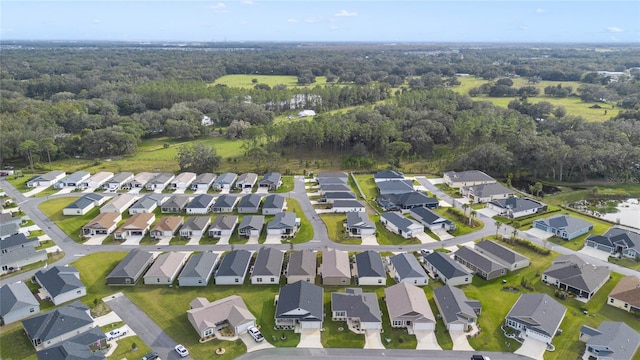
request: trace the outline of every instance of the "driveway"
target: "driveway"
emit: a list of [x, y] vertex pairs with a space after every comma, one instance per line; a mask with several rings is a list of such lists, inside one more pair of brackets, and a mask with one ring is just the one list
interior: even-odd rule
[[416, 235], [416, 238], [421, 241], [422, 244], [436, 242], [437, 240], [429, 236], [429, 235], [425, 233], [421, 233]]
[[273, 348], [275, 347], [267, 341], [265, 340], [264, 340], [260, 342], [256, 342], [248, 333], [249, 332], [243, 332], [239, 337], [243, 342], [246, 346], [247, 350], [247, 352], [251, 352], [264, 349]]
[[443, 350], [438, 343], [435, 334], [434, 330], [413, 330], [416, 337], [417, 343], [416, 350]]
[[282, 244], [281, 239], [281, 235], [275, 234], [271, 234], [273, 235], [266, 235], [266, 239], [264, 243], [265, 244]]
[[245, 244], [252, 244], [256, 245], [259, 244], [259, 235], [254, 235], [249, 237], [247, 243]]
[[474, 351], [474, 350], [470, 345], [468, 341], [468, 339], [464, 331], [450, 331], [450, 335], [452, 339], [453, 343], [453, 350], [463, 350]]
[[441, 241], [446, 240], [453, 239], [454, 237], [444, 229], [438, 229], [432, 231], [439, 237]]
[[192, 236], [189, 241], [188, 241], [186, 245], [199, 245], [199, 243], [201, 239], [202, 236]]
[[87, 241], [82, 244], [84, 245], [101, 245], [104, 240], [106, 239], [107, 235], [94, 235], [94, 236], [89, 237]]
[[224, 235], [226, 236], [221, 236], [218, 242], [216, 243], [219, 245], [228, 245], [231, 236], [229, 235]]
[[524, 232], [530, 235], [539, 239], [545, 240], [552, 237], [554, 233], [547, 232], [536, 228], [532, 228]]
[[546, 350], [546, 345], [544, 342], [531, 338], [525, 338], [524, 342], [520, 348], [513, 353], [527, 356], [534, 359], [543, 360], [543, 357]]
[[268, 188], [266, 187], [258, 187], [255, 193], [258, 194], [268, 194]]
[[41, 186], [39, 187], [33, 188], [33, 189], [23, 194], [26, 197], [30, 197], [39, 193], [43, 191], [48, 188], [50, 187], [48, 186]]
[[141, 236], [131, 236], [127, 238], [121, 245], [135, 245], [135, 246], [139, 245], [139, 244], [143, 237]]
[[499, 214], [495, 211], [491, 209], [487, 208], [483, 208], [478, 210], [477, 209], [477, 213], [485, 216], [491, 218]]
[[375, 235], [362, 235], [361, 237], [362, 241], [361, 245], [370, 245], [375, 246], [379, 245], [377, 241], [377, 239]]
[[157, 241], [157, 245], [170, 245], [170, 242], [172, 238], [171, 236], [165, 236], [167, 237], [162, 237]]
[[321, 341], [321, 333], [319, 329], [300, 329], [300, 341], [297, 347], [300, 348], [323, 348]]
[[[140, 309], [125, 296], [121, 292], [112, 296], [103, 299], [109, 306], [146, 344], [150, 346], [152, 350], [158, 353], [163, 360], [176, 360], [181, 359], [174, 349], [177, 342], [170, 337]], [[189, 357], [182, 359], [192, 359]]]
[[384, 345], [382, 344], [380, 331], [378, 330], [365, 330], [365, 342], [364, 349], [385, 349]]
[[606, 252], [597, 250], [595, 248], [587, 246], [585, 246], [580, 250], [578, 251], [579, 253], [592, 257], [599, 259], [603, 261], [608, 262], [608, 259], [610, 254]]

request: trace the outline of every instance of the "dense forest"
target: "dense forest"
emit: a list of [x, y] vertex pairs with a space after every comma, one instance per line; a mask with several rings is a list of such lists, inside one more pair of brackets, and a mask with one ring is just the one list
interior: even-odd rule
[[[559, 181], [582, 181], [593, 177], [613, 181], [640, 181], [640, 48], [485, 46], [381, 46], [369, 44], [222, 44], [215, 46], [143, 46], [132, 44], [65, 44], [2, 44], [0, 78], [0, 165], [20, 159], [29, 163], [77, 156], [91, 158], [132, 154], [146, 137], [160, 136], [188, 140], [222, 134], [232, 139], [244, 139], [248, 154], [258, 157], [301, 148], [348, 153], [341, 163], [347, 169], [369, 169], [381, 160], [396, 168], [407, 158], [431, 160], [436, 154], [446, 162], [445, 167], [454, 169], [477, 168], [501, 177], [509, 173]], [[542, 93], [533, 85], [541, 81], [570, 81], [579, 86], [550, 86], [543, 89], [545, 97], [575, 97], [605, 109], [623, 109], [617, 116], [603, 122], [589, 122], [547, 102], [529, 103], [528, 98]], [[257, 84], [249, 89], [212, 84], [226, 74], [295, 75], [299, 86]], [[462, 76], [475, 76], [487, 82], [463, 95], [451, 91]], [[273, 121], [278, 116], [294, 116], [300, 109], [310, 109], [319, 113], [310, 121]], [[512, 97], [507, 109], [473, 99], [478, 96]], [[514, 78], [527, 78], [527, 86], [513, 87]], [[322, 76], [326, 83], [315, 83]]]

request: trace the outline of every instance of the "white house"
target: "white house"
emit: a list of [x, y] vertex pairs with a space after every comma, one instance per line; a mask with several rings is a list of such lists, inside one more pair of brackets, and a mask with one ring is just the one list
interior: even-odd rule
[[86, 286], [81, 282], [79, 270], [72, 266], [54, 266], [44, 270], [40, 270], [33, 276], [41, 287], [46, 297], [52, 301], [55, 306], [82, 297], [86, 295]]
[[192, 172], [183, 172], [176, 176], [170, 183], [170, 187], [174, 189], [177, 189], [184, 190], [188, 189], [191, 184], [196, 178], [196, 174]]
[[421, 225], [413, 221], [394, 212], [388, 212], [380, 214], [380, 221], [388, 230], [392, 232], [400, 235], [407, 239], [414, 237], [418, 234], [424, 233], [424, 227]]

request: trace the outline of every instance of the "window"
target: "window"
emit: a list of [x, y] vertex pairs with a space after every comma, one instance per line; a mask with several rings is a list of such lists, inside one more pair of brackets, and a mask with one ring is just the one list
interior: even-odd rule
[[35, 312], [35, 308], [30, 308], [29, 311], [30, 313], [34, 313]]
[[204, 282], [201, 280], [202, 279], [198, 280], [198, 284], [202, 284]]
[[159, 277], [158, 279], [157, 277], [157, 283], [161, 282], [160, 281]]
[[264, 280], [260, 277], [257, 277], [256, 280], [256, 282], [260, 283]]
[[610, 298], [610, 303], [613, 304], [614, 303], [614, 299], [612, 298]]
[[382, 279], [378, 279], [378, 284], [382, 284]]
[[270, 281], [273, 282], [275, 282], [275, 278], [273, 276]]
[[625, 309], [628, 308], [628, 303], [625, 303], [624, 306]]
[[239, 283], [239, 279], [237, 278], [235, 278], [235, 283]]
[[81, 290], [77, 290], [76, 294], [77, 292], [77, 294], [81, 294], [82, 291]]

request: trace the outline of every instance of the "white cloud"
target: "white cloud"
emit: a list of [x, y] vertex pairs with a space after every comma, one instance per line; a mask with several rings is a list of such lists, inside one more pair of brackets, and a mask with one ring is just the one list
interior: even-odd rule
[[334, 15], [334, 16], [339, 17], [354, 17], [359, 15], [355, 12], [351, 12], [343, 9], [344, 10], [342, 10]]
[[214, 12], [218, 13], [222, 13], [227, 11], [225, 3], [219, 2], [218, 3], [211, 5], [207, 8], [214, 10]]
[[97, 18], [94, 18], [92, 22], [94, 23], [92, 24], [100, 24], [101, 22], [101, 20]]
[[245, 0], [241, 2], [245, 5], [252, 5], [255, 3], [251, 0]]
[[621, 28], [613, 26], [611, 26], [607, 28], [607, 31], [615, 33], [620, 33], [625, 31]]
[[317, 23], [321, 21], [321, 18], [312, 17], [310, 18], [305, 19], [305, 22], [310, 23]]
[[332, 25], [328, 28], [333, 31], [333, 30], [337, 30], [339, 27], [335, 25]]
[[293, 18], [290, 18], [286, 21], [289, 23], [298, 23], [298, 20]]
[[520, 31], [528, 31], [529, 29], [527, 26], [521, 25], [519, 28]]
[[540, 14], [547, 12], [544, 10], [546, 9], [540, 8], [536, 8], [535, 11], [535, 13]]

